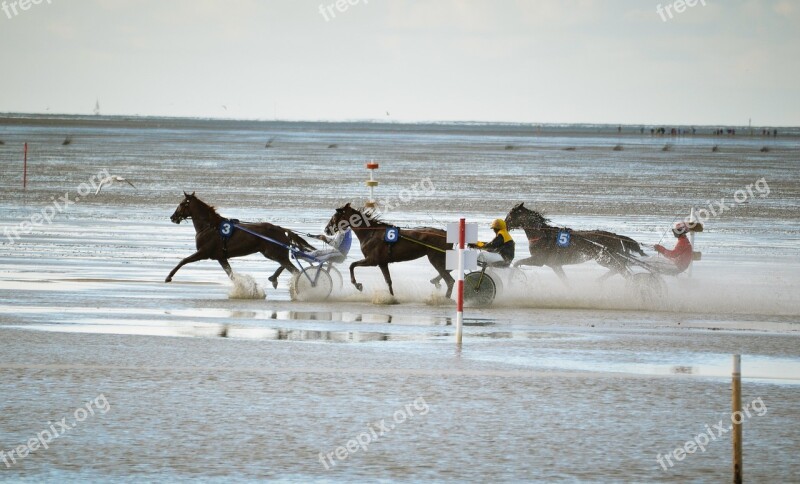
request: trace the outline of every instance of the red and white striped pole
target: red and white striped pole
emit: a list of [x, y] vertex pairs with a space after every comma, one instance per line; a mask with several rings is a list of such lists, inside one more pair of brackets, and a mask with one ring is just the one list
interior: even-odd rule
[[24, 144], [24, 157], [23, 178], [23, 189], [26, 190], [27, 182], [27, 159], [28, 145], [26, 141]]
[[463, 311], [464, 277], [465, 256], [464, 249], [465, 249], [466, 227], [464, 218], [460, 218], [459, 223], [459, 237], [458, 258], [457, 273], [458, 271], [457, 290], [457, 304], [456, 327], [456, 341], [457, 345], [462, 345], [462, 339]]

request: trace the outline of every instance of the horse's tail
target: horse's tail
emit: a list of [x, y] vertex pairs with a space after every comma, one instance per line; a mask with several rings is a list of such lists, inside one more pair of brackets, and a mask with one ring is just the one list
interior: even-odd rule
[[608, 249], [621, 254], [627, 255], [631, 255], [632, 252], [641, 256], [646, 256], [647, 254], [643, 252], [639, 243], [629, 237], [605, 231], [596, 231], [595, 234], [599, 236], [595, 241], [603, 245]]
[[640, 244], [633, 239], [629, 237], [625, 236], [618, 236], [623, 247], [626, 253], [634, 252], [641, 256], [645, 256], [647, 255], [641, 248]]
[[293, 245], [295, 245], [302, 250], [307, 251], [312, 251], [316, 249], [309, 244], [306, 240], [296, 233], [288, 229], [284, 229], [285, 233]]

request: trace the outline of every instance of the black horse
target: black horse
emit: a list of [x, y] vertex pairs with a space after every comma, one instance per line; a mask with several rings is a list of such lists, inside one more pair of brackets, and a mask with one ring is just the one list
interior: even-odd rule
[[562, 266], [582, 263], [593, 259], [610, 271], [601, 277], [602, 281], [615, 274], [626, 276], [628, 272], [625, 268], [625, 259], [635, 254], [646, 256], [639, 244], [631, 238], [604, 231], [570, 231], [569, 246], [561, 247], [556, 243], [559, 233], [563, 228], [551, 226], [548, 219], [538, 212], [524, 207], [524, 202], [513, 207], [505, 219], [508, 230], [523, 228], [529, 242], [530, 257], [516, 262], [515, 265], [549, 266], [565, 283], [567, 279]]
[[[175, 274], [183, 265], [201, 260], [210, 259], [217, 260], [229, 277], [232, 277], [232, 270], [228, 262], [229, 258], [244, 256], [258, 252], [281, 265], [269, 279], [276, 288], [278, 276], [285, 268], [294, 273], [299, 271], [291, 262], [288, 249], [240, 230], [234, 230], [229, 239], [225, 241], [219, 233], [220, 223], [225, 220], [214, 208], [197, 198], [194, 193], [190, 194], [184, 193], [185, 199], [180, 203], [171, 217], [171, 221], [177, 224], [186, 219], [191, 219], [196, 231], [196, 244], [197, 252], [182, 260], [168, 275], [164, 282], [170, 282]], [[292, 245], [304, 250], [315, 249], [296, 233], [279, 226], [264, 222], [265, 223], [244, 223], [238, 224], [250, 231], [269, 237], [286, 245]]]

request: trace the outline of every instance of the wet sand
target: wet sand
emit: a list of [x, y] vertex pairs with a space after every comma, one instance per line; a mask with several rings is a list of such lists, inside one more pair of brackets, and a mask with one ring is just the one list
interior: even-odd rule
[[[763, 140], [682, 139], [668, 152], [659, 151], [665, 140], [625, 135], [621, 153], [610, 150], [618, 141], [614, 134], [565, 131], [530, 138], [522, 128], [416, 127], [311, 124], [111, 123], [40, 121], [2, 124], [0, 154], [5, 166], [14, 166], [22, 139], [31, 142], [30, 190], [19, 191], [19, 172], [7, 170], [0, 173], [0, 225], [13, 228], [104, 168], [132, 180], [139, 190], [118, 184], [78, 201], [54, 219], [11, 243], [5, 235], [0, 243], [0, 450], [8, 451], [102, 393], [111, 405], [108, 413], [91, 416], [57, 440], [8, 468], [0, 460], [0, 480], [284, 480], [288, 481], [421, 480], [721, 481], [730, 476], [730, 440], [725, 436], [664, 471], [656, 460], [728, 416], [730, 354], [743, 354], [744, 403], [761, 398], [768, 411], [745, 421], [745, 474], [750, 481], [800, 481], [798, 412], [800, 384], [800, 244], [797, 140], [778, 139], [768, 154], [757, 151]], [[185, 266], [170, 285], [162, 281], [171, 268], [194, 249], [192, 226], [168, 223], [183, 190], [193, 190], [231, 217], [277, 222], [302, 232], [318, 232], [340, 203], [364, 200], [365, 160], [381, 161], [379, 196], [399, 197], [400, 189], [429, 176], [437, 191], [405, 202], [385, 216], [401, 224], [441, 225], [462, 212], [483, 226], [523, 199], [563, 225], [613, 230], [652, 246], [687, 205], [726, 196], [764, 176], [771, 194], [753, 198], [708, 223], [696, 246], [704, 253], [691, 278], [669, 279], [669, 298], [652, 304], [629, 297], [621, 280], [595, 283], [604, 270], [593, 263], [566, 268], [572, 284], [564, 287], [548, 268], [526, 269], [524, 283], [506, 290], [492, 308], [467, 310], [464, 348], [458, 353], [453, 342], [453, 310], [427, 282], [434, 272], [423, 260], [392, 266], [397, 296], [391, 305], [378, 269], [358, 269], [364, 294], [345, 283], [327, 302], [291, 302], [285, 277], [276, 291], [264, 283], [276, 265], [257, 255], [231, 261], [236, 272], [252, 275], [267, 291], [266, 299], [232, 299], [237, 290], [211, 260]], [[421, 397], [430, 408], [328, 468], [319, 459]], [[516, 233], [518, 259], [526, 254], [524, 234]], [[709, 152], [708, 143], [723, 144], [722, 154]], [[58, 144], [67, 133], [74, 138], [69, 147]], [[356, 244], [348, 263], [360, 255]]]

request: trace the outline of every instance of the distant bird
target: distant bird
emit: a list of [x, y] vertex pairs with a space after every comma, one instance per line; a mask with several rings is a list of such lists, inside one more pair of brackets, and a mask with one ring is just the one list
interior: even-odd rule
[[265, 148], [269, 148], [273, 147], [271, 146], [275, 138], [273, 137], [274, 138], [270, 138], [265, 145]]
[[72, 138], [69, 136], [67, 136], [62, 143], [63, 146], [70, 145], [72, 142]]
[[672, 150], [672, 145], [668, 143], [667, 144], [666, 143], [662, 149], [662, 151], [667, 152]]
[[0, 140], [0, 146], [4, 145], [6, 143], [2, 140]]
[[719, 149], [718, 145], [715, 145], [713, 146], [711, 151], [714, 152], [718, 152], [719, 150]]
[[623, 146], [621, 144], [617, 144], [617, 145], [613, 147], [613, 151], [623, 151]]
[[770, 150], [770, 148], [766, 146], [765, 146], [760, 149], [760, 152], [769, 152]]
[[116, 175], [112, 175], [108, 177], [101, 180], [95, 194], [96, 195], [99, 193], [104, 185], [110, 185], [116, 181], [125, 182], [131, 186], [135, 189], [138, 188], [125, 178]]
[[387, 110], [386, 112], [386, 116], [390, 116], [390, 114]]
[[332, 149], [334, 148], [338, 148], [338, 144], [331, 144], [327, 146], [329, 147], [328, 148]]
[[228, 109], [226, 105], [221, 105], [222, 108], [227, 111], [227, 109]]

